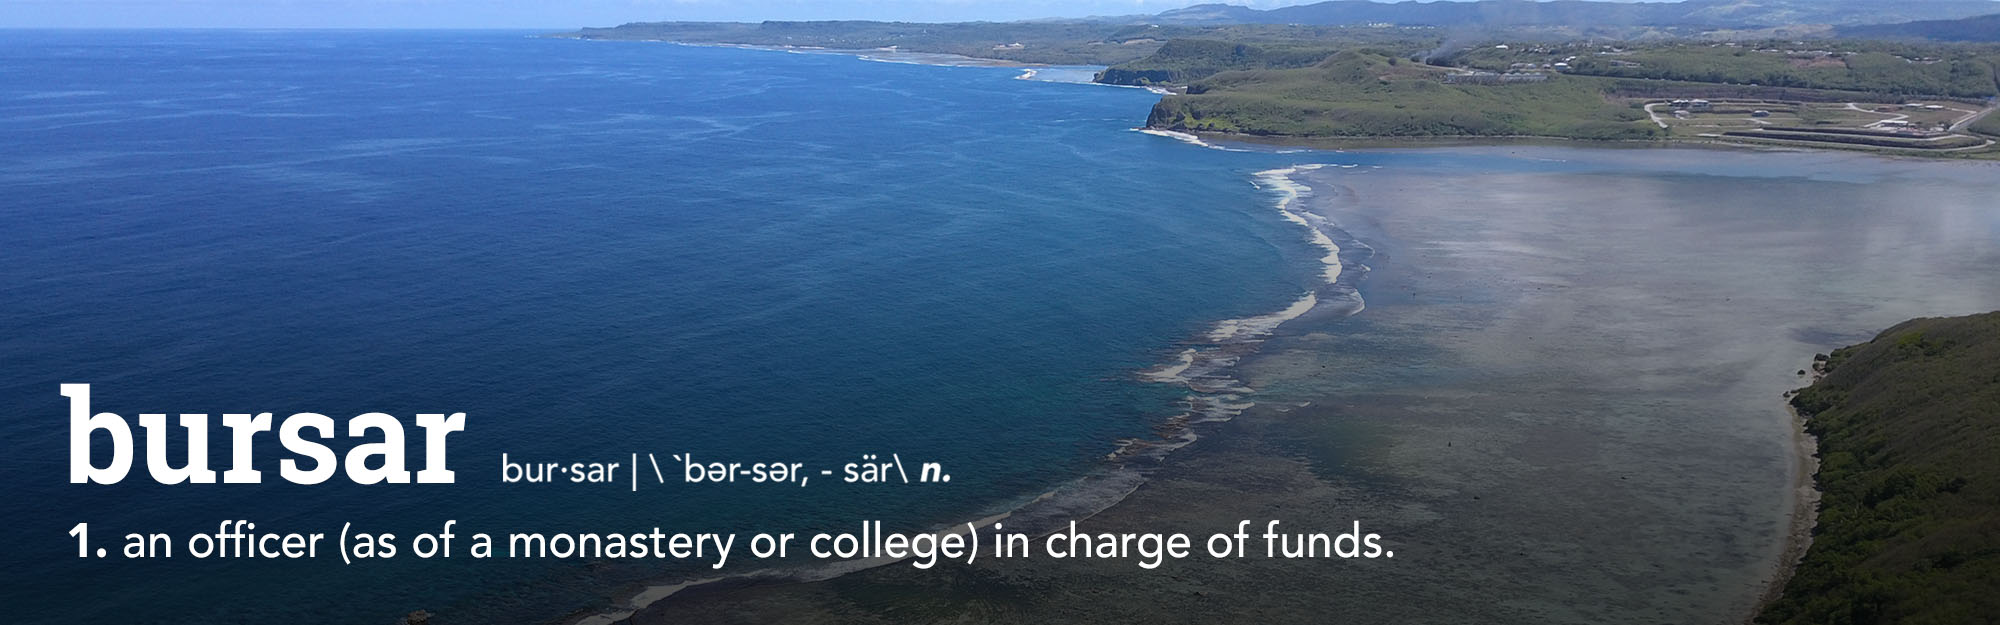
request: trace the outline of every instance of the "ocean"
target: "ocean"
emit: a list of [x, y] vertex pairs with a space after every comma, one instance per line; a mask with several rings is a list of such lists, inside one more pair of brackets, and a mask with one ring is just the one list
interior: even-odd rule
[[[1142, 378], [1220, 321], [1281, 311], [1315, 284], [1314, 248], [1251, 179], [1279, 157], [1249, 158], [1134, 132], [1155, 95], [1142, 90], [1021, 79], [1022, 69], [877, 62], [849, 55], [545, 39], [518, 32], [271, 31], [14, 31], [0, 45], [0, 266], [0, 425], [6, 484], [9, 556], [0, 578], [13, 622], [380, 622], [423, 608], [453, 622], [532, 622], [608, 604], [631, 584], [684, 572], [661, 563], [192, 560], [104, 561], [76, 558], [70, 527], [87, 521], [97, 544], [129, 532], [212, 533], [223, 519], [249, 519], [262, 531], [337, 532], [342, 523], [408, 536], [458, 519], [461, 531], [845, 531], [864, 517], [910, 532], [997, 513], [1107, 467], [1104, 456], [1178, 412], [1185, 390]], [[392, 413], [466, 412], [466, 429], [449, 446], [456, 485], [286, 485], [274, 441], [259, 449], [263, 485], [161, 486], [136, 473], [116, 486], [68, 484], [66, 381], [92, 384], [94, 409], [135, 417], [142, 412]], [[870, 454], [945, 465], [950, 484], [768, 486], [500, 484], [500, 461], [612, 462], [647, 453], [729, 462], [852, 463]], [[227, 467], [228, 444], [211, 422], [213, 467]]]

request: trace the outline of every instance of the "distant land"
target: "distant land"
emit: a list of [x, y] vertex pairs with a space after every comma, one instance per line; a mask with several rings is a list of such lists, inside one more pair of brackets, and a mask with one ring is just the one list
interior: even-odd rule
[[1990, 0], [1917, 0], [1902, 2], [1875, 0], [1688, 0], [1684, 2], [1597, 2], [1578, 0], [1482, 0], [1474, 2], [1375, 2], [1367, 0], [1336, 0], [1264, 10], [1225, 4], [1207, 4], [1164, 12], [1154, 17], [1161, 23], [1191, 24], [1242, 23], [1337, 25], [1375, 23], [1442, 26], [1528, 26], [1551, 25], [1592, 26], [1693, 26], [1751, 28], [1796, 24], [1871, 24], [1922, 19], [1952, 19], [2000, 12], [2000, 6]]
[[1184, 95], [1169, 95], [1154, 107], [1147, 125], [1163, 129], [1248, 135], [1331, 138], [1398, 137], [1530, 136], [1600, 139], [1650, 139], [1663, 137], [1666, 131], [1646, 122], [1646, 112], [1605, 98], [1605, 81], [1566, 76], [1516, 84], [1452, 84], [1454, 70], [1373, 52], [1348, 50], [1306, 69], [1224, 72], [1191, 84]]
[[641, 40], [863, 50], [893, 47], [908, 51], [952, 54], [1032, 63], [1109, 65], [1141, 58], [1152, 53], [1166, 38], [1208, 33], [1215, 29], [1195, 27], [1179, 27], [1167, 30], [1147, 26], [1103, 23], [1052, 23], [1036, 22], [939, 24], [857, 21], [792, 22], [768, 21], [759, 23], [653, 22], [630, 23], [610, 28], [588, 28], [555, 36], [584, 39]]
[[1939, 46], [1902, 46], [1847, 42], [1738, 44], [1691, 41], [1621, 44], [1516, 42], [1424, 51], [1362, 46], [1340, 51], [1317, 63], [1298, 63], [1310, 49], [1174, 40], [1149, 57], [1107, 68], [1099, 80], [1132, 84], [1165, 84], [1178, 91], [1155, 104], [1147, 125], [1158, 129], [1276, 139], [1345, 140], [1368, 139], [1547, 137], [1569, 139], [1671, 141], [1874, 150], [1901, 154], [1990, 158], [2000, 155], [2000, 116], [1993, 115], [1993, 99], [2000, 94], [2000, 49]]
[[1836, 32], [1842, 37], [1862, 39], [1922, 39], [1938, 41], [1975, 42], [2000, 42], [2000, 13], [1953, 20], [1931, 20], [1889, 24], [1865, 25], [1838, 28]]
[[1644, 3], [1504, 0], [1387, 3], [1339, 0], [1267, 10], [1220, 4], [1200, 5], [1153, 15], [990, 23], [935, 24], [857, 21], [730, 23], [642, 22], [555, 35], [574, 38], [941, 53], [1025, 63], [1104, 66], [1096, 82], [1147, 86], [1171, 92], [1145, 116], [1150, 128], [1271, 140], [1526, 138], [1686, 142], [1850, 149], [1913, 155], [2000, 158], [2000, 116], [1989, 114], [2000, 91], [2000, 45], [1956, 42], [1960, 38], [2000, 37], [2000, 3], [1989, 0], [1698, 0]]
[[1780, 597], [1763, 611], [1756, 621], [1770, 624], [1866, 623], [1981, 623], [2000, 615], [2000, 312], [1962, 317], [1912, 320], [1888, 329], [1869, 342], [1834, 351], [1814, 367], [1824, 375], [1794, 398], [1793, 403], [1807, 418], [1807, 430], [1819, 439], [1820, 467], [1816, 479], [1823, 493], [1812, 545]]

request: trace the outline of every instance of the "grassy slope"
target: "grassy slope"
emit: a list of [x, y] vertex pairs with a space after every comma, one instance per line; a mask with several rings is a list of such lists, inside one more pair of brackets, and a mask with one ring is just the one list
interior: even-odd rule
[[1871, 341], [1832, 353], [1825, 376], [1794, 399], [1820, 441], [1821, 468], [1817, 478], [1824, 494], [1814, 543], [1781, 597], [1760, 615], [1759, 622], [1792, 624], [1991, 623], [2000, 618], [2000, 312], [1958, 318], [1913, 320], [1887, 330]]
[[1457, 85], [1441, 83], [1446, 71], [1397, 58], [1363, 51], [1345, 51], [1307, 69], [1226, 72], [1193, 84], [1188, 95], [1166, 97], [1155, 107], [1148, 125], [1172, 129], [1311, 137], [1408, 136], [1494, 136], [1525, 135], [1609, 139], [1643, 139], [1661, 136], [1640, 109], [1610, 101], [1603, 94], [1606, 80], [1559, 76], [1544, 83], [1508, 85]]
[[2000, 138], [2000, 112], [1996, 112], [1988, 115], [1967, 127], [1967, 129], [1975, 133]]

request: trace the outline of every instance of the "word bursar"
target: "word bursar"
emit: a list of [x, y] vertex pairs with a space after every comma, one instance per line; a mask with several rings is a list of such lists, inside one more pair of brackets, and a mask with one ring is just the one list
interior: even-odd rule
[[[381, 441], [360, 443], [348, 451], [342, 463], [328, 446], [305, 438], [304, 431], [311, 430], [319, 440], [334, 438], [334, 419], [315, 413], [297, 413], [285, 419], [278, 431], [283, 448], [313, 463], [308, 470], [295, 458], [282, 459], [280, 475], [290, 482], [307, 485], [324, 483], [343, 465], [347, 477], [357, 484], [410, 484], [412, 474], [405, 469], [403, 424], [396, 418], [384, 413], [363, 413], [347, 421], [347, 437], [366, 438], [372, 429], [381, 432]], [[133, 459], [133, 432], [123, 417], [110, 412], [91, 414], [89, 384], [61, 384], [61, 394], [70, 399], [70, 483], [115, 484], [128, 475]], [[139, 421], [146, 434], [146, 466], [152, 478], [162, 484], [216, 484], [216, 472], [208, 468], [208, 414], [180, 414], [180, 425], [187, 430], [187, 461], [176, 468], [168, 460], [166, 414], [139, 414]], [[221, 476], [225, 484], [260, 484], [263, 474], [252, 466], [254, 436], [273, 429], [272, 413], [223, 415], [222, 424], [231, 431], [232, 467]], [[455, 482], [455, 475], [446, 465], [446, 435], [464, 430], [465, 413], [416, 415], [417, 424], [425, 430], [425, 468], [414, 475], [419, 484], [446, 484]], [[99, 468], [93, 461], [91, 438], [96, 431], [107, 431], [112, 442], [110, 464]], [[379, 467], [369, 467], [370, 457], [379, 457]]]

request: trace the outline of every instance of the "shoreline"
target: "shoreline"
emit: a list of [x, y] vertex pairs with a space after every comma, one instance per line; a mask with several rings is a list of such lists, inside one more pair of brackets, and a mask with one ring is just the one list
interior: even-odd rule
[[[1755, 600], [1737, 622], [1753, 625], [1765, 609], [1783, 595], [1787, 584], [1796, 574], [1812, 544], [1822, 495], [1816, 480], [1820, 463], [1818, 439], [1806, 429], [1807, 421], [1788, 401], [1803, 387], [1783, 391], [1789, 431], [1785, 455], [1786, 467], [1790, 474], [1785, 495], [1788, 505], [1782, 521], [1782, 540], [1774, 546], [1776, 555], [1763, 579], [1754, 582], [1750, 594]], [[1462, 147], [1503, 145], [1507, 144], [1563, 146], [1572, 149], [1662, 148], [1669, 149], [1708, 147], [1719, 149], [1746, 149], [1761, 153], [1801, 152], [1805, 150], [1771, 149], [1764, 146], [1671, 142], [1590, 142], [1579, 145], [1580, 140], [1533, 137], [1517, 137], [1510, 141], [1471, 141], [1452, 144]], [[1184, 133], [1190, 143], [1225, 149], [1206, 142], [1202, 138], [1220, 141], [1237, 138], [1227, 133]], [[1812, 373], [1807, 385], [1824, 375], [1815, 364], [1807, 366]], [[1413, 149], [1441, 149], [1443, 145], [1404, 146]], [[1872, 155], [1879, 158], [1891, 156], [1877, 153]]]
[[[1223, 437], [1182, 462], [1169, 462], [1166, 455], [1216, 431], [1230, 432], [1246, 426], [1232, 423], [1234, 415], [1204, 415], [1203, 400], [1213, 399], [1209, 406], [1238, 414], [1256, 410], [1261, 421], [1318, 403], [1257, 405], [1257, 401], [1231, 405], [1223, 399], [1256, 392], [1236, 376], [1218, 375], [1282, 354], [1264, 354], [1252, 347], [1239, 353], [1217, 353], [1190, 347], [1161, 365], [1138, 372], [1140, 381], [1185, 384], [1191, 389], [1189, 410], [1162, 423], [1156, 437], [1123, 440], [1107, 461], [1144, 454], [1150, 463], [1118, 497], [1088, 513], [1059, 517], [1060, 521], [1157, 514], [1157, 501], [1127, 502], [1136, 493], [1156, 484], [1155, 471], [1174, 477], [1195, 470], [1218, 454], [1247, 462], [1286, 462], [1291, 459], [1243, 457], [1240, 447], [1258, 437]], [[809, 585], [858, 574], [865, 580], [903, 577], [907, 571], [880, 568], [894, 562], [848, 562], [820, 563], [814, 567], [839, 570], [816, 576], [792, 576], [787, 571], [753, 572], [729, 577], [649, 587], [652, 596], [618, 615], [565, 621], [574, 625], [608, 625], [666, 622], [666, 617], [687, 610], [704, 610], [721, 597], [755, 596], [764, 592], [782, 593], [785, 586]], [[1789, 461], [1793, 473], [1789, 488], [1790, 511], [1785, 515], [1785, 538], [1770, 572], [1746, 593], [1755, 601], [1740, 622], [1753, 623], [1766, 605], [1781, 593], [1810, 544], [1818, 497], [1814, 482], [1816, 446], [1803, 428], [1804, 419], [1787, 407], [1792, 416]], [[1307, 244], [1323, 247], [1332, 243], [1313, 222], [1328, 219], [1304, 204], [1317, 184], [1304, 176], [1328, 165], [1302, 164], [1254, 173], [1251, 178], [1263, 193], [1277, 196], [1276, 205], [1285, 220], [1307, 228], [1317, 240]], [[1325, 308], [1315, 294], [1340, 280], [1339, 245], [1329, 248], [1326, 281], [1288, 309], [1263, 316], [1217, 322], [1195, 343], [1225, 342], [1250, 321], [1259, 336], [1270, 336], [1281, 324]], [[1369, 272], [1367, 265], [1357, 264], [1347, 275], [1350, 281]], [[1031, 533], [1041, 537], [1059, 528], [1045, 526]], [[1028, 510], [1032, 504], [999, 516], [1007, 519]], [[1056, 495], [1052, 490], [1034, 503]]]
[[[1369, 268], [1359, 264], [1350, 272], [1340, 256], [1343, 250], [1322, 228], [1323, 218], [1301, 206], [1312, 188], [1293, 177], [1327, 165], [1310, 163], [1256, 172], [1247, 179], [1259, 194], [1271, 199], [1281, 218], [1306, 230], [1306, 244], [1327, 252], [1318, 259], [1322, 282], [1305, 291], [1298, 299], [1275, 312], [1208, 322], [1206, 330], [1172, 343], [1184, 347], [1166, 361], [1131, 373], [1134, 383], [1178, 385], [1188, 390], [1183, 412], [1158, 420], [1150, 436], [1120, 438], [1098, 468], [1065, 481], [1032, 499], [975, 521], [928, 529], [933, 534], [962, 533], [969, 527], [987, 528], [1006, 520], [1014, 531], [1040, 537], [1060, 531], [1067, 523], [1081, 523], [1122, 505], [1128, 497], [1152, 481], [1153, 474], [1166, 465], [1168, 455], [1192, 444], [1209, 430], [1258, 407], [1254, 390], [1236, 372], [1243, 362], [1252, 360], [1281, 325], [1331, 306], [1353, 316], [1366, 307], [1355, 283]], [[621, 625], [672, 606], [672, 599], [691, 591], [824, 582], [902, 562], [908, 557], [809, 562], [702, 578], [665, 578], [636, 584], [614, 597], [611, 607], [580, 610], [550, 621], [567, 625]], [[1373, 253], [1362, 243], [1357, 252]]]
[[[1779, 139], [1722, 140], [1719, 136], [1669, 137], [1658, 139], [1587, 139], [1548, 135], [1468, 135], [1317, 137], [1284, 135], [1267, 135], [1161, 128], [1142, 125], [1141, 131], [1178, 133], [1201, 138], [1286, 147], [1296, 147], [1335, 151], [1366, 148], [1408, 148], [1549, 143], [1565, 145], [1588, 144], [1609, 147], [1706, 147], [1780, 152], [1811, 151], [1855, 152], [1885, 157], [1931, 160], [2000, 160], [2000, 151], [1993, 150], [2000, 138], [1987, 138], [1986, 145], [1930, 151], [1877, 146]], [[941, 52], [905, 51], [894, 48], [850, 49], [783, 45], [687, 42], [659, 39], [588, 38], [566, 33], [541, 35], [541, 37], [585, 41], [627, 41], [650, 42], [699, 47], [717, 47], [800, 53], [845, 54], [872, 61], [948, 67], [991, 67], [1029, 70], [1020, 79], [1034, 80], [1035, 69], [1065, 66]], [[1129, 85], [1092, 81], [1051, 81], [1145, 90], [1163, 96], [1176, 95], [1172, 88], [1155, 85]], [[938, 58], [944, 62], [875, 58], [870, 54], [886, 53]], [[1966, 121], [1970, 122], [2000, 109], [1988, 109]]]
[[[853, 57], [864, 61], [934, 67], [965, 67], [1024, 70], [1015, 79], [1028, 81], [1061, 84], [1071, 84], [1143, 90], [1159, 95], [1171, 95], [1172, 92], [1160, 87], [1103, 83], [1092, 80], [1068, 80], [1044, 79], [1039, 77], [1044, 70], [1092, 70], [1101, 71], [1105, 66], [1087, 65], [1058, 65], [938, 52], [907, 51], [893, 48], [858, 49], [752, 44], [687, 42], [663, 39], [605, 39], [543, 34], [543, 38], [601, 42], [659, 43], [690, 47], [735, 49], [798, 54], [821, 54]], [[901, 59], [882, 55], [901, 55]]]
[[[710, 42], [690, 42], [664, 39], [594, 38], [554, 34], [541, 37], [579, 41], [608, 42], [660, 43], [690, 47], [735, 49], [804, 54], [826, 54], [851, 56], [871, 61], [942, 67], [984, 67], [1020, 69], [1058, 67], [1054, 65], [985, 57], [976, 57], [951, 53], [902, 50], [897, 48], [851, 49], [804, 46]], [[880, 54], [910, 55], [914, 59], [888, 59], [871, 56]], [[916, 59], [929, 59], [934, 62], [924, 62]]]
[[[1464, 135], [1319, 137], [1188, 130], [1142, 126], [1138, 130], [1151, 133], [1174, 133], [1198, 138], [1273, 146], [1335, 151], [1351, 149], [1385, 149], [1500, 145], [1587, 145], [1606, 148], [1697, 147], [1775, 152], [1824, 151], [1870, 154], [1883, 157], [1929, 160], [2000, 160], [2000, 152], [1985, 151], [2000, 142], [1989, 138], [1987, 145], [1934, 151], [1778, 139], [1722, 140], [1717, 137], [1671, 137], [1659, 139], [1586, 139], [1547, 135]], [[728, 48], [807, 54], [833, 54], [853, 56], [868, 61], [944, 67], [989, 67], [1027, 70], [1019, 79], [1033, 80], [1038, 68], [1069, 67], [1048, 64], [940, 52], [906, 51], [894, 48], [850, 49], [784, 45], [688, 42], [660, 39], [587, 38], [565, 33], [540, 35], [547, 38], [586, 41], [620, 41], [662, 43], [695, 47]], [[1090, 81], [1048, 81], [1144, 90], [1163, 96], [1176, 94], [1171, 89], [1154, 85], [1127, 85]], [[916, 57], [908, 59], [880, 58], [872, 55], [887, 53]]]
[[1141, 131], [1178, 133], [1205, 140], [1224, 141], [1269, 146], [1335, 151], [1362, 149], [1413, 149], [1482, 146], [1543, 145], [1611, 149], [1697, 148], [1775, 153], [1819, 152], [1863, 154], [1885, 158], [1925, 161], [1996, 161], [1995, 152], [1938, 151], [1932, 152], [1853, 145], [1768, 141], [1724, 141], [1709, 137], [1644, 140], [1589, 139], [1536, 135], [1484, 135], [1317, 137], [1178, 130], [1147, 126]]
[[[1421, 391], [1372, 390], [1340, 381], [1360, 394], [1314, 395], [1296, 387], [1265, 386], [1324, 367], [1306, 353], [1326, 354], [1331, 341], [1378, 341], [1388, 336], [1378, 331], [1347, 335], [1312, 326], [1279, 335], [1277, 344], [1235, 365], [1249, 385], [1272, 395], [1238, 419], [1210, 424], [1186, 423], [1208, 441], [1176, 454], [1128, 496], [1095, 514], [1080, 517], [1088, 531], [1204, 527], [1247, 516], [1290, 514], [1293, 520], [1350, 515], [1400, 532], [1397, 550], [1442, 557], [1482, 546], [1411, 529], [1443, 522], [1481, 523], [1477, 519], [1508, 504], [1496, 487], [1451, 472], [1400, 474], [1394, 463], [1407, 462], [1419, 472], [1435, 471], [1441, 460], [1463, 466], [1493, 466], [1493, 460], [1515, 456], [1510, 437], [1461, 438], [1452, 446], [1456, 424], [1421, 423], [1439, 403]], [[1320, 585], [1341, 580], [1370, 584], [1349, 598], [1398, 592], [1412, 582], [1460, 587], [1472, 591], [1454, 600], [1501, 606], [1517, 595], [1460, 585], [1489, 576], [1488, 569], [1440, 571], [1398, 561], [1383, 561], [1384, 572], [1360, 575], [1268, 560], [1218, 568], [1192, 562], [1154, 588], [1102, 588], [1102, 598], [1082, 605], [1068, 601], [1037, 602], [1043, 593], [1126, 571], [1115, 563], [986, 562], [949, 575], [890, 567], [861, 572], [842, 582], [744, 588], [716, 587], [643, 611], [632, 624], [724, 621], [746, 614], [801, 620], [838, 620], [857, 611], [879, 614], [905, 609], [936, 609], [941, 616], [963, 608], [935, 597], [945, 591], [1023, 610], [1005, 615], [1107, 616], [1122, 600], [1141, 601], [1151, 609], [1181, 615], [1210, 614], [1202, 598], [1238, 592], [1267, 592], [1272, 610], [1296, 607], [1306, 616], [1330, 602]], [[1669, 592], [1660, 605], [1682, 606], [1705, 622], [1751, 622], [1782, 589], [1810, 544], [1817, 508], [1813, 476], [1816, 445], [1802, 427], [1804, 421], [1790, 412], [1787, 448], [1772, 448], [1770, 436], [1759, 442], [1790, 475], [1770, 476], [1770, 490], [1743, 494], [1770, 502], [1771, 490], [1788, 490], [1781, 505], [1770, 505], [1753, 522], [1767, 538], [1738, 552], [1741, 565], [1711, 599], [1678, 604]], [[1332, 213], [1324, 200], [1300, 207], [1326, 219], [1359, 217], [1336, 237], [1344, 249], [1348, 239], [1366, 239], [1390, 259], [1411, 250], [1364, 214]], [[1388, 313], [1417, 304], [1394, 291], [1429, 278], [1429, 270], [1412, 255], [1410, 261], [1386, 264], [1380, 296]], [[1343, 203], [1351, 199], [1329, 175], [1294, 166], [1285, 181], [1311, 189], [1312, 195]], [[1737, 405], [1755, 408], [1797, 380], [1787, 375], [1784, 382], [1766, 379], [1767, 391], [1745, 391]], [[1646, 488], [1615, 473], [1577, 476], [1579, 480], [1627, 491]], [[1169, 378], [1191, 374], [1193, 354], [1141, 374]], [[1550, 616], [1531, 605], [1493, 616], [1530, 623]], [[1581, 622], [1632, 607], [1614, 600], [1594, 612], [1560, 613]], [[1429, 613], [1436, 605], [1410, 605], [1382, 613], [1385, 618]], [[1566, 547], [1549, 552], [1555, 562], [1587, 557]], [[1495, 409], [1460, 396], [1470, 415]], [[1346, 465], [1350, 454], [1367, 454], [1371, 468]], [[1578, 588], [1618, 589], [1616, 581], [1585, 584]], [[1382, 448], [1380, 436], [1401, 436], [1399, 444]], [[1387, 435], [1368, 419], [1405, 432]], [[1326, 448], [1295, 447], [1324, 437]], [[1490, 571], [1508, 575], [1510, 566], [1501, 560]], [[1533, 417], [1516, 406], [1505, 418]], [[1521, 396], [1517, 406], [1536, 406], [1534, 396]], [[1567, 462], [1574, 457], [1559, 453], [1544, 460]], [[1549, 603], [1547, 609], [1568, 610], [1567, 604]], [[1392, 484], [1441, 477], [1446, 481]], [[1502, 533], [1495, 544], [1516, 544]]]
[[[1787, 404], [1786, 409], [1791, 418], [1792, 435], [1791, 441], [1794, 478], [1791, 485], [1793, 506], [1788, 525], [1787, 538], [1780, 552], [1779, 561], [1752, 611], [1742, 622], [1749, 625], [1783, 594], [1788, 583], [1794, 576], [1813, 542], [1813, 531], [1816, 526], [1821, 495], [1816, 478], [1819, 466], [1819, 452], [1818, 439], [1806, 430], [1806, 418], [1788, 400], [1796, 391], [1786, 393]], [[1815, 382], [1821, 375], [1816, 371], [1810, 378]]]

